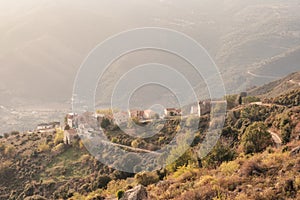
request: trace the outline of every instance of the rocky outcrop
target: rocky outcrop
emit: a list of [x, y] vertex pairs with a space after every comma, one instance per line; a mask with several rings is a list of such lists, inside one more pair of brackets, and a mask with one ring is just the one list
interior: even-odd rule
[[299, 154], [300, 152], [300, 146], [293, 148], [290, 153], [290, 156], [294, 156]]
[[120, 200], [144, 200], [148, 199], [148, 195], [146, 189], [141, 185], [139, 185], [135, 187], [134, 188], [127, 191], [126, 191], [124, 195]]
[[34, 195], [34, 196], [27, 197], [23, 200], [45, 200], [47, 199], [43, 197], [38, 195]]

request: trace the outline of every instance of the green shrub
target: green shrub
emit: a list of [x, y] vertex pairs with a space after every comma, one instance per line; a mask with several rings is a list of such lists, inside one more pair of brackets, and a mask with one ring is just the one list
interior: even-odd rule
[[86, 164], [91, 160], [91, 156], [87, 154], [83, 155], [82, 155], [79, 160], [81, 163]]
[[3, 152], [4, 151], [6, 147], [5, 148], [5, 144], [1, 143], [0, 144], [0, 152]]
[[[192, 152], [193, 151], [189, 150], [185, 152], [184, 151], [179, 145], [178, 148], [174, 148], [171, 152], [170, 156], [167, 159], [167, 164], [168, 164], [166, 168], [169, 172], [175, 172], [179, 167], [186, 166], [189, 164], [192, 164], [196, 162]], [[179, 157], [177, 160], [176, 158], [179, 156]], [[171, 163], [169, 162], [174, 161]], [[184, 152], [183, 154], [181, 153]]]
[[134, 148], [138, 148], [141, 142], [139, 141], [141, 140], [136, 139], [131, 142], [131, 146]]
[[109, 182], [107, 186], [106, 192], [109, 194], [117, 194], [117, 192], [121, 190], [125, 190], [127, 189], [129, 185], [127, 181], [125, 180], [113, 180]]
[[248, 104], [246, 103], [259, 102], [261, 101], [260, 98], [253, 96], [248, 96], [243, 98], [243, 103]]
[[290, 126], [291, 125], [287, 124], [281, 129], [281, 136], [283, 144], [288, 144], [286, 143], [290, 142], [291, 135], [291, 131], [292, 131]]
[[295, 188], [298, 190], [300, 190], [300, 176], [299, 176], [295, 178]]
[[237, 101], [238, 95], [227, 95], [225, 98], [227, 102], [227, 108], [230, 109], [234, 108], [237, 104], [236, 99]]
[[264, 151], [265, 149], [273, 143], [271, 134], [267, 131], [267, 127], [261, 122], [255, 122], [247, 128], [242, 138], [241, 142], [243, 150], [246, 154], [252, 153], [256, 153]]
[[109, 125], [110, 127], [111, 123], [109, 119], [107, 118], [103, 118], [101, 124], [100, 123], [101, 128], [106, 129]]
[[94, 184], [94, 190], [100, 188], [105, 188], [107, 185], [111, 180], [111, 178], [107, 175], [100, 175], [102, 176], [98, 176], [95, 181]]
[[115, 161], [114, 165], [117, 167], [119, 167], [125, 169], [129, 171], [134, 171], [135, 167], [139, 165], [141, 163], [142, 159], [140, 156], [133, 153], [129, 153], [127, 154], [123, 157], [124, 158], [116, 161]]
[[125, 193], [124, 190], [118, 190], [116, 194], [116, 195], [118, 199], [118, 200], [122, 198], [123, 197]]
[[9, 134], [11, 135], [15, 135], [13, 136], [18, 135], [21, 134], [17, 131], [13, 131]]
[[51, 150], [57, 153], [62, 153], [65, 149], [65, 145], [62, 143], [61, 143], [57, 145]]
[[232, 175], [237, 172], [237, 171], [239, 168], [239, 164], [235, 161], [231, 161], [229, 162], [225, 162], [220, 165], [219, 170], [226, 175]]
[[188, 117], [186, 121], [186, 125], [187, 127], [191, 127], [196, 129], [200, 128], [199, 127], [200, 118], [196, 116], [191, 116], [189, 117]]
[[56, 145], [60, 143], [63, 143], [64, 136], [64, 132], [61, 130], [57, 130], [56, 133], [54, 141], [54, 145], [55, 143]]
[[111, 138], [111, 142], [114, 143], [118, 143], [118, 139], [116, 137], [112, 137], [114, 138]]
[[187, 166], [188, 164], [192, 164], [196, 163], [196, 158], [194, 154], [190, 148], [189, 143], [192, 143], [193, 138], [193, 134], [190, 134], [192, 133], [188, 131], [188, 132], [183, 135], [182, 135], [176, 139], [177, 141], [177, 146], [171, 149], [170, 154], [167, 158], [166, 161], [167, 165], [166, 169], [170, 172], [173, 172], [177, 170], [177, 168], [183, 166]]
[[45, 144], [40, 144], [38, 147], [38, 151], [40, 152], [44, 152], [49, 151], [50, 148], [49, 145], [44, 143]]
[[227, 161], [225, 162], [230, 161], [234, 159], [236, 155], [235, 151], [232, 150], [229, 146], [225, 145], [220, 142], [218, 142], [212, 150], [203, 160], [203, 166], [207, 168], [215, 168], [221, 164], [221, 163]]
[[156, 172], [140, 172], [135, 175], [135, 180], [136, 180], [138, 184], [140, 184], [144, 186], [147, 186], [151, 184], [157, 183], [159, 181], [159, 177]]
[[15, 147], [11, 145], [8, 146], [7, 145], [4, 151], [4, 154], [8, 157], [13, 157], [15, 155], [16, 151]]
[[75, 200], [80, 200], [82, 198], [84, 200], [101, 200], [105, 198], [101, 196], [103, 195], [101, 195], [103, 191], [102, 189], [98, 189], [88, 194], [87, 196], [85, 195], [81, 197], [77, 198], [73, 197], [74, 200], [77, 199]]
[[173, 175], [172, 176], [172, 177], [177, 178], [180, 182], [184, 182], [188, 180], [191, 181], [189, 180], [196, 179], [197, 177], [197, 175], [199, 171], [199, 169], [194, 167], [195, 166], [191, 166], [190, 165], [186, 166], [183, 166], [178, 168], [177, 171], [175, 171]]
[[222, 129], [222, 136], [226, 138], [232, 138], [234, 142], [235, 141], [238, 140], [239, 132], [238, 130], [230, 126], [228, 126]]
[[1, 163], [0, 168], [0, 180], [3, 178], [8, 177], [9, 172], [10, 174], [12, 162], [10, 161], [5, 161]]

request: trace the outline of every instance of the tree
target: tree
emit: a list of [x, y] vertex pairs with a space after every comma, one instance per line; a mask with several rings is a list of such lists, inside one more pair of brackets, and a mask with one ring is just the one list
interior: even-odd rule
[[63, 131], [61, 130], [57, 130], [56, 133], [54, 140], [54, 144], [56, 145], [60, 143], [63, 143], [64, 135]]
[[136, 139], [131, 142], [131, 146], [134, 148], [138, 148], [140, 143], [141, 142], [137, 139]]
[[122, 198], [123, 197], [125, 193], [124, 190], [118, 190], [116, 194], [118, 200]]
[[183, 146], [180, 146], [177, 148], [172, 149], [169, 156], [166, 161], [168, 165], [166, 167], [169, 172], [173, 172], [177, 170], [178, 168], [183, 166], [187, 166], [190, 164], [192, 165], [196, 163], [196, 160], [191, 150], [183, 151], [185, 150]]
[[191, 116], [187, 118], [186, 122], [186, 126], [189, 127], [193, 128], [194, 129], [198, 129], [199, 127], [200, 118], [196, 116]]
[[233, 160], [235, 157], [235, 152], [227, 145], [225, 145], [220, 142], [218, 142], [212, 150], [203, 160], [203, 166], [207, 167], [208, 168], [215, 168], [221, 164], [222, 162], [229, 161]]
[[260, 102], [261, 101], [260, 98], [253, 96], [247, 96], [249, 97], [244, 97], [243, 100], [244, 103], [247, 104], [254, 102]]
[[106, 129], [110, 124], [111, 126], [110, 120], [107, 118], [103, 118], [103, 119], [100, 126], [102, 127], [100, 128]]
[[283, 143], [284, 144], [288, 144], [286, 143], [290, 142], [291, 135], [291, 131], [292, 131], [290, 126], [291, 125], [287, 124], [285, 126], [281, 128], [281, 135]]
[[228, 126], [222, 129], [222, 136], [226, 138], [232, 138], [232, 139], [234, 142], [238, 140], [239, 132], [238, 130], [230, 126]]
[[267, 131], [267, 127], [261, 122], [255, 122], [247, 128], [242, 138], [241, 144], [244, 152], [247, 154], [252, 153], [256, 153], [264, 151], [266, 148], [272, 144], [272, 138], [271, 134]]
[[132, 153], [127, 153], [123, 158], [123, 159], [118, 160], [114, 162], [114, 167], [119, 168], [120, 168], [129, 172], [133, 172], [135, 168], [135, 167], [140, 165], [142, 161], [142, 159], [139, 155]]
[[237, 98], [237, 103], [238, 105], [242, 105], [243, 99], [242, 101], [242, 96], [239, 95]]
[[6, 147], [4, 143], [0, 143], [0, 153], [2, 153], [4, 151]]
[[151, 184], [157, 183], [159, 181], [159, 177], [156, 172], [140, 172], [135, 175], [135, 180], [136, 180], [138, 184], [140, 184], [144, 186], [147, 186]]
[[238, 95], [227, 95], [225, 98], [227, 102], [227, 108], [230, 109], [234, 108], [236, 106], [236, 102]]
[[67, 124], [64, 129], [65, 130], [70, 130], [71, 129], [69, 125]]
[[111, 178], [107, 175], [101, 175], [99, 176], [98, 176], [93, 184], [93, 189], [95, 190], [99, 188], [105, 188], [107, 185], [111, 180]]
[[18, 135], [21, 134], [17, 131], [13, 131], [9, 134], [11, 135], [15, 135], [13, 136]]
[[41, 152], [45, 152], [49, 151], [50, 148], [48, 144], [44, 143], [42, 145], [41, 143], [38, 147], [38, 151]]
[[177, 140], [177, 145], [173, 147], [170, 151], [170, 153], [166, 159], [167, 167], [166, 167], [168, 171], [173, 172], [177, 170], [177, 168], [181, 167], [182, 166], [186, 166], [189, 164], [194, 164], [197, 162], [193, 152], [190, 148], [190, 144], [191, 144], [193, 139], [193, 134], [189, 131], [187, 131], [184, 135], [180, 135], [176, 140]]
[[2, 134], [5, 136], [3, 137], [7, 139], [9, 136], [9, 134], [7, 133]]
[[8, 181], [12, 180], [13, 171], [12, 167], [11, 167], [13, 163], [10, 161], [5, 161], [1, 163], [0, 168], [0, 184], [3, 183], [7, 184]]
[[8, 146], [7, 145], [4, 151], [4, 154], [8, 157], [13, 157], [15, 155], [16, 151], [15, 147], [11, 145]]

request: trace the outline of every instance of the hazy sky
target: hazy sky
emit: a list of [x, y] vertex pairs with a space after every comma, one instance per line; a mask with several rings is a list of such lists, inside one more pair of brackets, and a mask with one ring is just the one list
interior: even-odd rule
[[[77, 70], [90, 51], [98, 44], [110, 36], [129, 29], [150, 26], [169, 28], [182, 32], [192, 37], [205, 47], [216, 62], [225, 78], [228, 91], [240, 90], [253, 85], [253, 83], [263, 83], [271, 80], [252, 80], [253, 76], [248, 78], [247, 71], [263, 60], [279, 55], [298, 46], [299, 42], [299, 1], [292, 1], [228, 0], [192, 0], [188, 1], [176, 0], [56, 0], [27, 0], [23, 1], [15, 0], [0, 0], [0, 88], [2, 105], [11, 102], [22, 103], [38, 101], [69, 101], [72, 91], [72, 87]], [[125, 62], [129, 65], [138, 59], [139, 63], [146, 59], [139, 54], [139, 57], [117, 63], [117, 68], [123, 66]], [[170, 64], [175, 61], [168, 58]], [[152, 56], [158, 58], [157, 54]], [[235, 88], [237, 84], [240, 88]]]
[[[16, 114], [12, 109], [21, 107], [31, 110], [39, 108], [47, 109], [70, 108], [74, 82], [78, 69], [92, 49], [101, 42], [115, 34], [131, 29], [145, 27], [159, 27], [171, 29], [184, 33], [193, 38], [206, 49], [217, 65], [223, 78], [227, 93], [233, 93], [243, 91], [250, 87], [263, 84], [276, 79], [271, 77], [282, 77], [294, 71], [299, 70], [300, 56], [300, 0], [190, 0], [186, 1], [178, 0], [23, 0], [0, 0], [0, 122], [5, 130], [9, 130], [27, 125], [31, 127], [44, 118], [39, 115], [25, 114], [21, 112]], [[97, 103], [108, 103], [110, 99], [110, 92], [114, 87], [119, 78], [128, 70], [135, 66], [151, 62], [166, 64], [181, 72], [195, 88], [197, 95], [203, 98], [207, 96], [207, 88], [200, 76], [195, 73], [189, 64], [170, 54], [157, 51], [144, 51], [130, 54], [122, 57], [110, 66], [108, 71], [99, 85], [97, 92]], [[135, 96], [141, 96], [131, 102], [142, 103], [151, 105], [152, 101], [161, 100], [172, 102], [173, 100], [164, 96], [167, 90], [146, 88], [144, 91], [139, 90]], [[151, 98], [145, 98], [142, 92], [151, 93]], [[53, 115], [53, 120], [57, 119], [57, 115]]]

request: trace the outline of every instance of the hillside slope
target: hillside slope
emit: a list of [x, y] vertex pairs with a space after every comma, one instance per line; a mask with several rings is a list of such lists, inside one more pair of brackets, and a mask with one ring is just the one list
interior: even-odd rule
[[282, 79], [277, 80], [273, 82], [269, 83], [257, 88], [253, 89], [249, 91], [249, 95], [253, 96], [270, 97], [275, 97], [288, 92], [294, 89], [299, 89], [300, 87], [300, 72], [295, 72]]
[[[186, 151], [182, 157], [162, 170], [151, 172], [141, 172], [135, 175], [121, 172], [105, 166], [89, 154], [80, 140], [76, 140], [70, 145], [63, 144], [63, 136], [60, 130], [55, 133], [23, 133], [13, 132], [0, 139], [0, 199], [27, 199], [65, 199], [74, 200], [115, 199], [125, 191], [140, 184], [145, 186], [149, 199], [184, 199], [188, 200], [209, 199], [245, 199], [256, 200], [299, 199], [300, 191], [300, 139], [300, 89], [276, 97], [271, 104], [244, 104], [229, 110], [219, 141], [209, 155], [202, 159], [197, 158], [197, 149], [206, 135], [209, 121], [209, 115], [202, 116], [195, 139], [190, 150]], [[133, 138], [119, 130], [112, 124], [105, 130], [107, 138], [111, 141], [124, 145], [152, 150], [156, 149], [172, 140], [178, 129], [179, 118], [169, 119], [161, 128], [162, 123], [158, 125], [160, 132], [151, 138], [139, 139]], [[124, 165], [132, 162], [133, 157], [125, 157], [121, 160], [115, 160], [113, 152], [101, 151], [106, 157]], [[186, 120], [192, 123], [196, 119], [192, 117]]]

